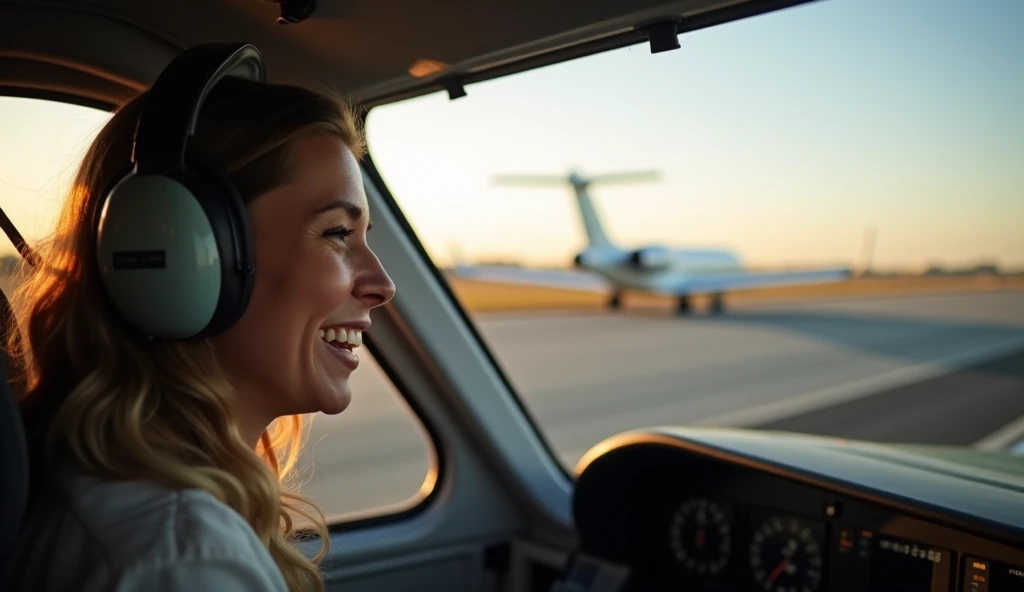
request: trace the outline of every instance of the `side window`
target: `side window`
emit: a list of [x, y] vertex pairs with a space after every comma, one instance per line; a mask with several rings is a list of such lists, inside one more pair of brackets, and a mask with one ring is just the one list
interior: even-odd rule
[[[360, 354], [361, 366], [352, 376], [353, 399], [348, 409], [337, 416], [316, 415], [308, 432], [300, 468], [304, 493], [315, 499], [330, 521], [340, 521], [353, 514], [364, 515], [397, 511], [415, 503], [432, 465], [433, 451], [427, 432], [371, 355], [364, 349]], [[80, 160], [92, 139], [109, 118], [109, 113], [87, 107], [33, 99], [0, 97], [0, 206], [30, 244], [50, 233]], [[5, 236], [0, 236], [0, 286], [8, 295], [12, 287], [11, 271], [21, 258]]]

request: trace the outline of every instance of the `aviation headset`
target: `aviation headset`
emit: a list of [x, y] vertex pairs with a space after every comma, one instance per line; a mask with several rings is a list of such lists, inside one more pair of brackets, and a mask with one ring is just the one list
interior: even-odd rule
[[265, 81], [265, 67], [258, 49], [248, 44], [209, 44], [192, 47], [178, 56], [163, 70], [144, 100], [136, 130], [130, 170], [112, 182], [96, 219], [98, 264], [104, 286], [114, 306], [130, 324], [152, 338], [177, 339], [206, 336], [228, 329], [242, 315], [251, 297], [255, 272], [253, 239], [244, 202], [230, 178], [199, 158], [192, 143], [199, 113], [208, 94], [225, 76], [236, 76]]

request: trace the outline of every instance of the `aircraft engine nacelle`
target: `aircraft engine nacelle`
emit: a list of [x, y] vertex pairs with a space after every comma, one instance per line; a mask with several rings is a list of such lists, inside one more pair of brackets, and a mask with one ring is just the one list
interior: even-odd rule
[[600, 267], [612, 266], [617, 264], [622, 260], [622, 256], [621, 252], [613, 251], [604, 251], [594, 249], [581, 252], [576, 255], [573, 260], [574, 267], [581, 269], [592, 269]]
[[634, 267], [646, 270], [654, 270], [663, 269], [670, 266], [672, 262], [672, 254], [669, 250], [662, 247], [647, 247], [638, 249], [631, 254], [629, 260], [630, 264]]

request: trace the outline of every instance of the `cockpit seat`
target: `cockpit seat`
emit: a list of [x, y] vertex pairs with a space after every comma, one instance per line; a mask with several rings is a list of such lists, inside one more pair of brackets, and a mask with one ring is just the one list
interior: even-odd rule
[[27, 504], [29, 485], [28, 447], [24, 427], [10, 379], [11, 360], [7, 347], [7, 334], [16, 329], [7, 296], [0, 292], [0, 340], [0, 364], [5, 381], [0, 382], [0, 485], [0, 559], [0, 565], [4, 565], [17, 538]]

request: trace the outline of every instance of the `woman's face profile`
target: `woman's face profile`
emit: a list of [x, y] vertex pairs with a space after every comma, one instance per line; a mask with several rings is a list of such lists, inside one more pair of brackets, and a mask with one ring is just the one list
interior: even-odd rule
[[256, 275], [252, 298], [242, 318], [226, 332], [213, 338], [214, 348], [238, 392], [243, 428], [258, 435], [276, 417], [322, 411], [330, 415], [342, 412], [351, 400], [348, 378], [357, 366], [359, 349], [343, 342], [361, 342], [361, 332], [368, 327], [370, 310], [391, 300], [396, 289], [367, 242], [369, 214], [358, 163], [349, 148], [337, 137], [323, 133], [309, 133], [294, 140], [290, 146], [288, 178], [284, 184], [258, 198], [248, 206], [256, 251]]

